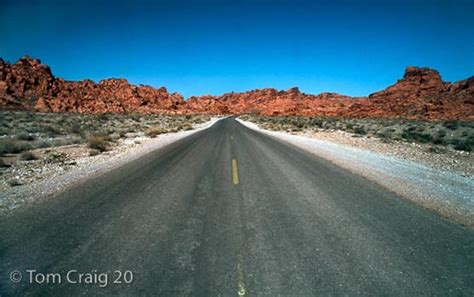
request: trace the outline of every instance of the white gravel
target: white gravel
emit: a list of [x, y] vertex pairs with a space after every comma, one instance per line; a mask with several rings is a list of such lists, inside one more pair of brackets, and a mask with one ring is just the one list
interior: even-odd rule
[[253, 123], [237, 119], [242, 125], [288, 142], [330, 161], [339, 166], [370, 179], [412, 201], [426, 208], [430, 209], [467, 226], [474, 227], [474, 178], [463, 176], [457, 173], [434, 168], [415, 162], [379, 153], [307, 137], [294, 135], [284, 132], [279, 132], [264, 130]]
[[209, 128], [221, 118], [213, 118], [205, 123], [195, 126], [195, 129], [187, 131], [181, 131], [176, 133], [162, 134], [155, 138], [142, 138], [125, 140], [123, 144], [131, 144], [127, 142], [133, 142], [138, 139], [141, 144], [130, 146], [125, 146], [119, 149], [111, 155], [104, 154], [93, 157], [80, 158], [76, 160], [77, 166], [66, 171], [61, 166], [57, 166], [57, 172], [53, 177], [17, 187], [13, 187], [1, 192], [0, 193], [0, 213], [8, 213], [27, 203], [53, 196], [74, 184], [97, 175], [111, 170], [136, 159], [150, 152], [165, 146], [197, 132]]

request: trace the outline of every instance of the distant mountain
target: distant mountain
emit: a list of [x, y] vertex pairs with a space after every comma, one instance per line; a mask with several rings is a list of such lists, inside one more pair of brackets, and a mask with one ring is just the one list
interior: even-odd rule
[[284, 91], [273, 89], [259, 89], [241, 93], [229, 93], [219, 96], [210, 96], [190, 97], [187, 101], [178, 93], [169, 94], [164, 87], [157, 89], [150, 86], [137, 86], [129, 84], [125, 79], [108, 79], [96, 83], [90, 80], [76, 81], [68, 81], [54, 77], [49, 67], [41, 64], [40, 60], [24, 57], [14, 64], [9, 64], [0, 58], [0, 109], [13, 110], [25, 110], [46, 112], [113, 113], [156, 113], [179, 114], [199, 113], [214, 114], [237, 114], [252, 113], [264, 115], [297, 115], [312, 116], [316, 115], [354, 117], [376, 117], [422, 119], [436, 120], [441, 119], [474, 120], [474, 77], [454, 83], [444, 82], [437, 71], [427, 68], [408, 67], [403, 78], [393, 85], [382, 91], [374, 93], [366, 97], [351, 97], [333, 93], [323, 93], [316, 95], [305, 94], [294, 88]]

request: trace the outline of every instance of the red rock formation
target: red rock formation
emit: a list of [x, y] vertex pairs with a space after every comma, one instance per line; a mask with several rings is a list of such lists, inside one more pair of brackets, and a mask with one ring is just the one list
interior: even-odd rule
[[165, 88], [158, 89], [148, 86], [137, 86], [129, 84], [125, 79], [112, 79], [102, 80], [97, 84], [90, 80], [76, 81], [67, 81], [53, 76], [48, 66], [41, 64], [40, 60], [23, 57], [15, 64], [11, 65], [0, 59], [0, 108], [4, 109], [27, 110], [33, 110], [45, 112], [72, 112], [103, 113], [108, 112], [121, 113], [126, 112], [149, 113], [174, 113], [184, 101], [182, 96], [175, 93], [169, 94]]
[[259, 89], [242, 93], [228, 93], [217, 97], [213, 96], [191, 97], [183, 107], [188, 111], [195, 112], [229, 113], [233, 114], [252, 113], [266, 115], [316, 115], [320, 114], [329, 115], [337, 115], [341, 107], [348, 106], [352, 98], [333, 93], [323, 93], [319, 95], [309, 95], [300, 92], [298, 88], [292, 88], [286, 91], [278, 91], [274, 89]]
[[474, 120], [474, 77], [454, 83], [444, 82], [437, 71], [427, 68], [407, 67], [404, 77], [395, 84], [382, 91], [371, 94], [365, 99], [355, 104], [350, 105], [346, 115], [351, 116], [396, 117], [415, 119], [428, 119], [432, 120], [443, 119], [453, 119]]
[[445, 119], [474, 120], [474, 77], [454, 83], [443, 82], [437, 71], [426, 68], [408, 67], [403, 78], [393, 85], [382, 91], [374, 93], [366, 97], [355, 98], [332, 93], [322, 93], [318, 95], [310, 95], [302, 93], [295, 87], [286, 91], [278, 91], [274, 89], [264, 89], [241, 93], [230, 93], [220, 96], [193, 97], [182, 107], [193, 112], [206, 112], [219, 113], [226, 112], [234, 114], [251, 113], [266, 115], [297, 115], [312, 116], [316, 115], [350, 117], [377, 117], [437, 120]]
[[23, 57], [15, 64], [11, 65], [0, 59], [0, 106], [4, 108], [25, 110], [29, 110], [33, 108], [39, 98], [47, 95], [54, 81], [54, 79], [48, 66], [44, 65], [37, 59], [31, 59], [28, 57]]
[[40, 60], [24, 57], [14, 64], [9, 64], [0, 59], [0, 109], [29, 110], [48, 112], [71, 112], [100, 113], [109, 112], [166, 113], [183, 114], [187, 113], [230, 114], [252, 113], [266, 115], [297, 115], [312, 116], [316, 115], [354, 117], [382, 117], [438, 120], [444, 119], [474, 120], [474, 77], [455, 83], [444, 82], [437, 71], [426, 68], [408, 67], [403, 78], [393, 85], [382, 91], [371, 94], [367, 97], [355, 98], [332, 93], [322, 93], [318, 95], [311, 95], [300, 92], [297, 87], [284, 91], [278, 91], [274, 89], [259, 89], [242, 93], [228, 93], [221, 96], [211, 96], [191, 97], [186, 101], [177, 93], [169, 94], [164, 87], [158, 89], [148, 86], [137, 86], [129, 84], [125, 79], [108, 79], [96, 83], [90, 80], [76, 81], [66, 81], [60, 78], [55, 78], [48, 66], [41, 64]]

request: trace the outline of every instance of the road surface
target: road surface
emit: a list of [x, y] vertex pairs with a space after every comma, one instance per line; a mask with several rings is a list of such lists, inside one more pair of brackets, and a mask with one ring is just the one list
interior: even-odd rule
[[[0, 221], [0, 296], [55, 295], [59, 296], [84, 295], [219, 296], [474, 296], [474, 232], [423, 209], [376, 184], [295, 147], [245, 127], [231, 117], [108, 173], [82, 183], [54, 197], [19, 211], [14, 215]], [[14, 284], [9, 277], [18, 278], [17, 272], [22, 274], [22, 280]]]

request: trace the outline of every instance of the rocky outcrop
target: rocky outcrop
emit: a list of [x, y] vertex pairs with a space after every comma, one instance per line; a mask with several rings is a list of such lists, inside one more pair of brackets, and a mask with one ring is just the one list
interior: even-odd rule
[[40, 60], [27, 57], [22, 57], [16, 64], [10, 65], [0, 58], [0, 105], [2, 108], [26, 110], [32, 109], [35, 105], [38, 99], [47, 95], [50, 91], [54, 83], [54, 78], [49, 67], [45, 65], [41, 64]]
[[427, 68], [408, 67], [405, 72], [404, 77], [395, 84], [382, 91], [371, 94], [366, 99], [362, 100], [356, 104], [352, 104], [347, 112], [348, 116], [398, 117], [416, 119], [455, 119], [474, 120], [474, 77], [455, 83], [444, 82], [441, 78], [440, 74], [435, 70]]
[[137, 86], [130, 84], [124, 79], [107, 79], [96, 83], [90, 80], [76, 81], [66, 81], [60, 78], [55, 78], [51, 72], [48, 66], [41, 64], [40, 60], [23, 57], [16, 63], [11, 65], [0, 59], [0, 109], [31, 110], [46, 112], [68, 112], [101, 113], [109, 112], [120, 113], [128, 112], [147, 113], [174, 113], [184, 102], [183, 97], [177, 93], [170, 94], [164, 87], [157, 89], [150, 86]]
[[300, 92], [298, 88], [292, 88], [286, 91], [278, 91], [274, 89], [263, 89], [240, 93], [230, 93], [218, 96], [191, 97], [183, 108], [190, 112], [229, 113], [233, 114], [252, 113], [264, 115], [286, 115], [360, 117], [378, 117], [437, 120], [441, 119], [474, 120], [474, 77], [455, 83], [444, 82], [437, 71], [427, 68], [408, 67], [403, 78], [393, 85], [382, 91], [374, 93], [366, 97], [355, 98], [332, 93], [323, 93], [316, 95], [309, 95]]
[[40, 60], [24, 57], [14, 64], [9, 64], [0, 59], [0, 109], [29, 110], [46, 112], [119, 113], [165, 113], [182, 114], [195, 113], [218, 114], [236, 114], [251, 113], [265, 115], [284, 115], [360, 117], [378, 117], [438, 120], [437, 119], [474, 120], [474, 77], [454, 83], [444, 82], [437, 71], [427, 68], [408, 67], [402, 79], [386, 89], [372, 94], [367, 97], [354, 98], [334, 93], [322, 93], [317, 95], [305, 94], [295, 87], [284, 91], [269, 88], [240, 93], [229, 93], [219, 96], [209, 96], [191, 97], [185, 101], [182, 96], [176, 93], [170, 94], [164, 87], [156, 89], [150, 86], [136, 86], [129, 83], [124, 79], [107, 79], [96, 83], [90, 80], [76, 81], [68, 81], [54, 77], [49, 67], [42, 64]]
[[297, 87], [284, 91], [279, 91], [275, 89], [259, 89], [242, 93], [228, 93], [221, 96], [213, 97], [214, 96], [191, 97], [184, 108], [192, 112], [202, 112], [211, 111], [215, 113], [227, 113], [236, 114], [251, 113], [265, 115], [314, 115], [318, 114], [333, 115], [339, 115], [343, 108], [349, 105], [351, 98], [333, 93], [325, 93], [317, 95], [310, 95], [300, 92]]

